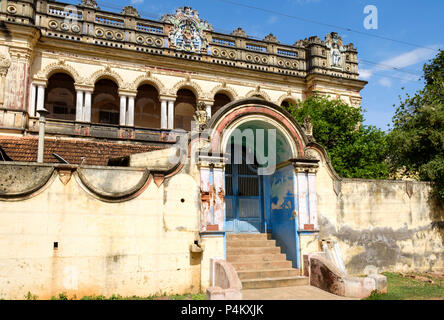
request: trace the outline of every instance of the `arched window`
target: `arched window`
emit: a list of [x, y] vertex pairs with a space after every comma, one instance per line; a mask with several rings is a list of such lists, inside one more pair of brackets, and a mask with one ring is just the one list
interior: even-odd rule
[[229, 96], [223, 93], [217, 93], [214, 97], [214, 104], [213, 104], [211, 112], [213, 116], [221, 107], [231, 102], [231, 100]]
[[45, 91], [45, 107], [49, 112], [47, 118], [70, 120], [74, 121], [76, 117], [76, 93], [73, 78], [66, 74], [62, 73], [56, 73], [49, 78], [47, 88]]
[[177, 97], [175, 103], [175, 108], [174, 106], [175, 113], [174, 120], [175, 128], [179, 128], [190, 131], [191, 129], [191, 121], [193, 121], [193, 118], [196, 107], [197, 106], [196, 97], [193, 92], [187, 89], [180, 89], [177, 93]]
[[119, 124], [119, 115], [120, 103], [117, 84], [113, 81], [108, 79], [102, 79], [96, 82], [92, 98], [91, 119], [91, 123]]
[[158, 92], [154, 86], [146, 84], [140, 86], [137, 91], [137, 94], [135, 104], [135, 110], [134, 123], [136, 127], [155, 128], [160, 128], [160, 103], [159, 99]]

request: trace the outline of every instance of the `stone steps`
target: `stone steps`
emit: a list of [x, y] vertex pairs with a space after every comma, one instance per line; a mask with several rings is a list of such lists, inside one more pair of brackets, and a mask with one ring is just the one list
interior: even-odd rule
[[269, 254], [234, 254], [228, 255], [227, 253], [227, 261], [231, 263], [253, 262], [274, 261], [285, 261], [285, 255], [281, 253], [271, 253]]
[[300, 274], [300, 270], [293, 268], [278, 268], [274, 269], [266, 269], [260, 270], [262, 269], [254, 270], [246, 270], [238, 271], [238, 275], [241, 281], [242, 280], [262, 278], [277, 278], [295, 276], [299, 276]]
[[292, 268], [292, 262], [286, 260], [285, 254], [281, 253], [280, 247], [276, 246], [276, 241], [271, 239], [270, 234], [227, 234], [226, 248], [227, 250], [227, 261], [232, 264], [236, 270], [241, 281], [244, 289], [285, 287], [289, 286], [308, 285], [308, 278], [300, 275], [300, 270]]
[[303, 276], [292, 276], [290, 277], [284, 277], [262, 278], [254, 279], [242, 280], [242, 285], [243, 289], [256, 289], [269, 288], [282, 287], [299, 286], [308, 285], [309, 283], [308, 278]]
[[275, 246], [271, 246], [267, 247], [234, 247], [236, 248], [227, 247], [227, 256], [242, 255], [249, 254], [253, 255], [258, 254], [275, 254], [273, 253], [279, 254], [281, 253], [281, 249], [279, 247]]

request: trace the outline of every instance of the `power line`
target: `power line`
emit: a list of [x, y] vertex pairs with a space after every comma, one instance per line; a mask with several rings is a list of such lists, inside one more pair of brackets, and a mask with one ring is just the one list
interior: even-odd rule
[[[219, 1], [228, 3], [239, 6], [250, 8], [267, 12], [281, 15], [300, 20], [312, 23], [340, 29], [352, 32], [363, 34], [369, 36], [376, 36], [371, 34], [370, 34], [359, 31], [324, 23], [311, 20], [294, 16], [289, 15], [272, 10], [257, 7], [249, 5], [240, 4], [233, 1], [227, 0], [219, 0]], [[359, 59], [359, 62], [361, 62], [374, 65], [381, 66], [387, 69], [396, 70], [394, 71], [410, 74], [418, 77], [422, 76], [415, 73], [393, 66], [362, 59]], [[121, 10], [122, 8], [112, 5], [109, 2], [101, 0], [100, 3], [102, 7], [115, 10]], [[161, 17], [161, 14], [138, 10], [142, 15], [157, 19]], [[383, 75], [385, 76], [379, 75], [382, 77], [389, 77], [402, 80], [409, 81], [417, 81], [409, 79], [393, 76]], [[229, 31], [220, 28], [216, 28], [214, 31], [224, 33], [229, 33]], [[431, 48], [424, 47], [414, 44], [409, 43], [405, 43], [410, 45], [432, 50], [439, 51]], [[383, 38], [387, 40], [403, 43], [403, 41], [393, 40], [395, 39]], [[248, 37], [255, 38], [259, 38], [250, 36]], [[374, 71], [372, 74], [377, 75]]]
[[232, 5], [248, 8], [265, 12], [283, 16], [294, 19], [314, 24], [316, 24], [338, 29], [355, 33], [371, 37], [377, 38], [402, 44], [430, 50], [435, 51], [440, 51], [433, 48], [427, 47], [413, 43], [386, 37], [368, 33], [346, 27], [335, 25], [313, 20], [295, 16], [273, 10], [257, 7], [252, 5], [244, 4], [229, 0], [219, 0], [217, 1], [228, 3]]
[[402, 68], [396, 67], [390, 65], [373, 62], [368, 60], [360, 59], [359, 58], [359, 63], [369, 64], [383, 67], [384, 69], [388, 69], [404, 73], [409, 74], [420, 77], [422, 76], [418, 74], [408, 70], [402, 70]]

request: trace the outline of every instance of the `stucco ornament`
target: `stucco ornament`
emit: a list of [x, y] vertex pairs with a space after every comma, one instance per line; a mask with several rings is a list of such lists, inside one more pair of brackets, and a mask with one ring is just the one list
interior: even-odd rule
[[11, 60], [9, 56], [9, 54], [1, 53], [0, 54], [0, 76], [5, 77], [11, 65]]
[[305, 132], [306, 135], [311, 136], [313, 135], [313, 129], [312, 120], [310, 115], [308, 115], [304, 118], [303, 123], [303, 128]]
[[342, 40], [338, 35], [338, 34], [334, 32], [326, 36], [326, 46], [330, 49], [331, 61], [331, 65], [334, 67], [342, 67], [342, 54], [345, 50], [342, 44]]
[[206, 106], [204, 102], [199, 102], [197, 105], [197, 107], [194, 115], [194, 119], [197, 123], [199, 127], [199, 131], [201, 131], [206, 130], [209, 119], [208, 114], [206, 110]]
[[136, 8], [135, 8], [130, 5], [131, 6], [125, 6], [122, 11], [121, 14], [125, 15], [130, 16], [140, 17]]
[[96, 0], [82, 0], [80, 5], [86, 7], [100, 9], [97, 4]]
[[213, 30], [212, 26], [207, 22], [200, 19], [197, 11], [188, 7], [180, 8], [177, 9], [175, 14], [169, 14], [162, 16], [161, 21], [172, 24], [174, 26], [170, 29], [169, 38], [170, 46], [174, 46], [176, 49], [191, 52], [199, 52], [202, 50], [206, 49], [208, 44], [204, 32]]

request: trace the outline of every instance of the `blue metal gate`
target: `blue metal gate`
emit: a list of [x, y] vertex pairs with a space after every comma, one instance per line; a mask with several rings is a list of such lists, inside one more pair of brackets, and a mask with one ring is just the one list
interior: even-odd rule
[[232, 163], [226, 165], [225, 170], [225, 178], [226, 194], [225, 198], [226, 212], [225, 231], [235, 233], [259, 233], [261, 230], [263, 205], [262, 204], [262, 177], [257, 174], [257, 164], [246, 164], [245, 157], [243, 157], [243, 164], [234, 164], [232, 156]]

